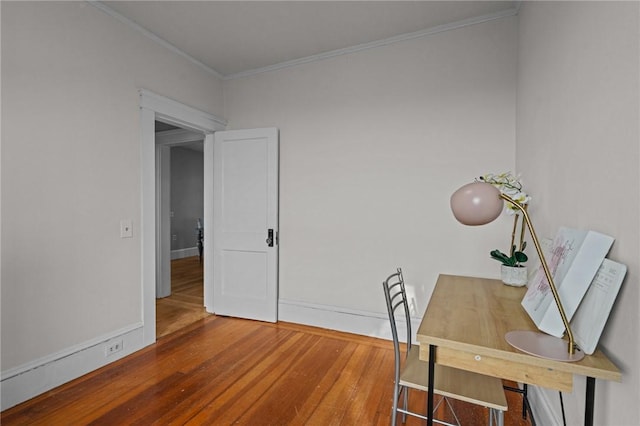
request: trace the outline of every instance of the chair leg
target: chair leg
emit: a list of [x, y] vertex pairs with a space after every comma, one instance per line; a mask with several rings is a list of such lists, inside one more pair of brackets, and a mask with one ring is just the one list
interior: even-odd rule
[[398, 405], [399, 389], [399, 385], [395, 385], [397, 386], [394, 386], [394, 396], [392, 409], [391, 418], [391, 424], [392, 426], [396, 426], [396, 421]]
[[[443, 397], [441, 401], [444, 400], [449, 408], [455, 420], [457, 425], [459, 425], [461, 424], [456, 414], [454, 409], [449, 400], [447, 397]], [[438, 406], [440, 404], [439, 402]]]
[[[404, 387], [404, 393], [403, 391], [404, 396], [404, 400], [403, 407], [404, 411], [407, 411], [408, 409], [408, 399], [409, 389], [408, 387]], [[402, 420], [402, 424], [406, 423], [407, 414], [405, 413], [403, 413]]]

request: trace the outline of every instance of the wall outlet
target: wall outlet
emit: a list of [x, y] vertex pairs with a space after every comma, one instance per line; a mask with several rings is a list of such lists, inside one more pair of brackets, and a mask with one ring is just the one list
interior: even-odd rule
[[105, 356], [109, 356], [121, 351], [122, 351], [123, 347], [123, 340], [119, 340], [115, 341], [111, 341], [106, 344], [105, 349]]

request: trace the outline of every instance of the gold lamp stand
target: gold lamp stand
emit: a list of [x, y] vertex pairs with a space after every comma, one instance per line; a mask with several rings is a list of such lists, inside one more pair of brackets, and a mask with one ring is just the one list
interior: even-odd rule
[[468, 225], [482, 225], [493, 221], [499, 216], [503, 206], [502, 200], [506, 201], [516, 207], [522, 214], [530, 233], [544, 272], [567, 333], [568, 343], [564, 340], [544, 333], [527, 330], [510, 331], [505, 336], [506, 341], [512, 346], [526, 353], [543, 358], [566, 362], [575, 362], [584, 358], [584, 352], [575, 346], [574, 338], [554, 281], [549, 269], [538, 239], [526, 209], [520, 204], [488, 183], [482, 182], [473, 182], [458, 189], [451, 197], [451, 207], [454, 215], [459, 222]]
[[504, 193], [500, 193], [499, 197], [512, 204], [521, 212], [526, 223], [530, 233], [544, 272], [567, 333], [568, 340], [568, 349], [567, 351], [563, 340], [550, 335], [538, 332], [520, 330], [508, 332], [505, 336], [506, 341], [512, 346], [529, 354], [548, 359], [553, 359], [559, 361], [572, 362], [581, 360], [584, 356], [584, 352], [575, 346], [574, 337], [567, 318], [556, 287], [533, 226], [526, 210], [524, 207]]

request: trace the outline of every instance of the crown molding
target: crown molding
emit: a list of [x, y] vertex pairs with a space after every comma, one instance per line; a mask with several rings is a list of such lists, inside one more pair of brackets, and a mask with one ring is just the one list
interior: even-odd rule
[[402, 34], [384, 39], [326, 52], [268, 66], [226, 75], [222, 80], [231, 80], [296, 66], [371, 49], [382, 47], [397, 43], [438, 34], [443, 32], [462, 28], [495, 20], [518, 15], [519, 3], [516, 7], [493, 13], [470, 18], [414, 32]]
[[165, 40], [143, 27], [134, 21], [122, 15], [109, 7], [100, 1], [96, 0], [84, 0], [89, 4], [93, 6], [128, 26], [144, 35], [153, 41], [161, 45], [176, 54], [186, 59], [208, 73], [220, 79], [225, 77], [217, 71]]
[[84, 0], [88, 3], [146, 36], [152, 40], [193, 63], [212, 75], [223, 80], [237, 79], [263, 73], [301, 65], [371, 49], [382, 47], [401, 42], [429, 36], [452, 30], [518, 15], [521, 5], [521, 0], [516, 0], [514, 7], [493, 13], [470, 18], [409, 33], [399, 35], [375, 41], [313, 55], [272, 65], [224, 75], [193, 57], [167, 41], [161, 38], [132, 20], [120, 14], [98, 0]]

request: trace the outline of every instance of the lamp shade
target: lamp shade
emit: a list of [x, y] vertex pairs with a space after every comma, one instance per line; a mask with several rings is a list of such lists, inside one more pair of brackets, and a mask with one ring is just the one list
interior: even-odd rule
[[473, 226], [486, 224], [491, 222], [499, 216], [503, 208], [503, 200], [501, 199], [499, 190], [492, 185], [484, 182], [474, 182], [463, 186], [454, 192], [450, 199], [451, 208], [454, 216], [460, 223]]

